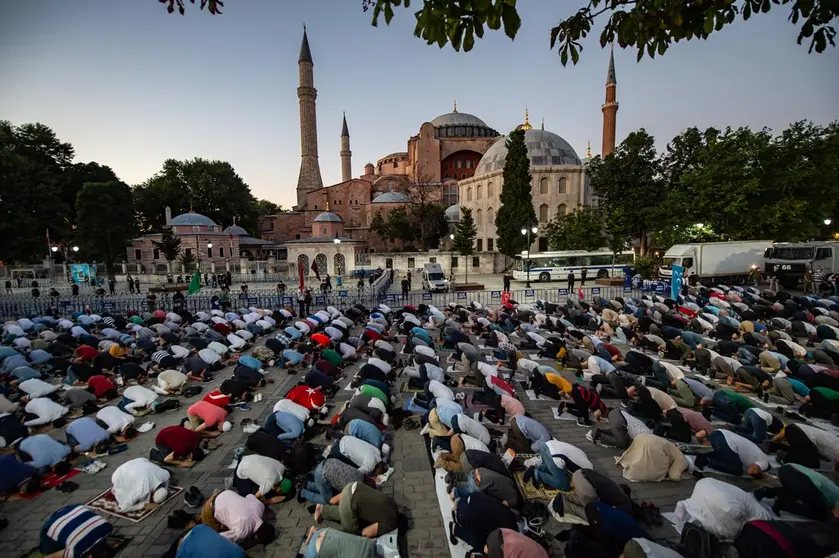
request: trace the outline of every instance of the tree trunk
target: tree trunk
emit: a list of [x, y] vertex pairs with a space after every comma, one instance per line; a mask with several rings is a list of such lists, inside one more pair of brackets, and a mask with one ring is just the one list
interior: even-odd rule
[[467, 255], [468, 256], [464, 256], [468, 259], [464, 261], [465, 267], [465, 283], [468, 283], [468, 272], [469, 262], [468, 260], [469, 256]]

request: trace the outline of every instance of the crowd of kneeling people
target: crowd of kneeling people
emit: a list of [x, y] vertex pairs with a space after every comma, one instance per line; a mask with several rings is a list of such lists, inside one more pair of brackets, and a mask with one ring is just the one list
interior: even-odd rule
[[[48, 475], [62, 476], [81, 454], [118, 453], [142, 428], [134, 423], [144, 415], [172, 410], [231, 362], [233, 375], [188, 408], [181, 423], [158, 430], [148, 457], [125, 462], [112, 473], [112, 491], [121, 512], [157, 507], [169, 498], [170, 472], [160, 465], [187, 467], [202, 459], [217, 436], [233, 427], [230, 414], [260, 398], [272, 366], [300, 374], [299, 383], [274, 405], [263, 423], [252, 427], [225, 488], [206, 497], [191, 486], [185, 498], [199, 512], [168, 520], [185, 531], [167, 552], [170, 556], [239, 557], [253, 544], [266, 544], [276, 538], [275, 527], [262, 519], [266, 507], [294, 499], [309, 503], [314, 522], [335, 521], [339, 528], [311, 528], [300, 550], [305, 557], [377, 556], [377, 538], [393, 535], [406, 522], [394, 498], [375, 488], [389, 477], [387, 427], [400, 427], [405, 415], [395, 389], [399, 376], [417, 391], [407, 408], [418, 413], [436, 457], [434, 467], [446, 470], [453, 513], [448, 525], [451, 542], [466, 541], [473, 555], [547, 557], [537, 520], [521, 533], [519, 519], [531, 516], [516, 480], [561, 491], [548, 505], [554, 518], [582, 521], [561, 535], [567, 556], [671, 556], [673, 551], [654, 542], [644, 525], [650, 507], [634, 501], [627, 489], [593, 466], [584, 449], [552, 437], [548, 429], [526, 413], [513, 384], [559, 402], [558, 414], [573, 414], [591, 442], [626, 451], [616, 460], [628, 481], [673, 481], [714, 472], [759, 478], [771, 471], [781, 483], [749, 493], [710, 476], [697, 481], [691, 497], [678, 503], [676, 517], [736, 545], [742, 556], [825, 556], [830, 552], [793, 523], [772, 516], [786, 511], [818, 522], [839, 518], [839, 490], [826, 470], [839, 466], [839, 437], [800, 418], [839, 422], [839, 312], [839, 298], [797, 297], [752, 288], [702, 288], [679, 300], [653, 297], [526, 305], [421, 307], [324, 309], [303, 319], [290, 309], [130, 314], [126, 317], [77, 314], [65, 319], [40, 317], [5, 323], [1, 354], [3, 379], [0, 416], [0, 490], [7, 495], [39, 491]], [[57, 510], [43, 526], [41, 553], [107, 555], [111, 524], [80, 505]], [[328, 422], [329, 405], [347, 364], [366, 356], [351, 381], [352, 397]], [[311, 440], [324, 430], [330, 446], [321, 453]], [[66, 444], [38, 430], [64, 427]], [[519, 456], [510, 463], [501, 458], [506, 449]], [[577, 378], [563, 376], [559, 368], [575, 371]], [[437, 347], [452, 351], [442, 362]], [[771, 510], [758, 501], [773, 498]]]
[[[678, 504], [676, 514], [680, 524], [692, 523], [723, 540], [733, 541], [742, 556], [824, 556], [837, 549], [817, 545], [800, 527], [779, 519], [782, 511], [817, 522], [839, 519], [839, 488], [829, 476], [839, 471], [839, 438], [828, 429], [839, 422], [839, 298], [798, 297], [750, 288], [704, 287], [676, 300], [651, 295], [640, 299], [569, 300], [564, 306], [541, 301], [529, 306], [510, 303], [496, 309], [475, 303], [436, 315], [433, 308], [402, 329], [411, 361], [402, 371], [420, 391], [411, 403], [428, 411], [423, 415], [424, 433], [432, 437], [432, 449], [441, 451], [434, 465], [445, 470], [454, 507], [449, 534], [480, 551], [496, 528], [515, 529], [523, 503], [513, 475], [520, 470], [524, 482], [561, 491], [550, 503], [551, 513], [561, 521], [569, 514], [589, 524], [572, 528], [565, 554], [569, 556], [677, 556], [656, 545], [640, 522], [649, 512], [631, 500], [626, 489], [593, 467], [584, 449], [554, 438], [546, 427], [528, 415], [516, 396], [515, 381], [536, 395], [559, 401], [558, 415], [572, 414], [592, 443], [625, 451], [617, 460], [625, 480], [654, 482], [699, 477], [691, 497]], [[718, 473], [762, 479], [768, 472], [781, 483], [749, 492], [705, 474]], [[453, 352], [446, 364], [437, 361], [427, 327], [440, 328], [440, 341]], [[506, 449], [524, 457], [507, 466], [500, 456]], [[498, 438], [493, 425], [507, 425], [507, 433]], [[575, 372], [574, 381], [563, 376], [558, 368]], [[451, 364], [458, 380], [443, 372]], [[818, 427], [804, 419], [825, 420]]]

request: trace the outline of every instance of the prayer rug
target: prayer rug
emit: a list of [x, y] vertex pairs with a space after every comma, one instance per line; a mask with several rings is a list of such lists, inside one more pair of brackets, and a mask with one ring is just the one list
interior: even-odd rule
[[8, 501], [23, 500], [31, 500], [39, 496], [44, 492], [56, 487], [63, 482], [73, 478], [81, 472], [81, 469], [73, 468], [65, 475], [60, 477], [52, 473], [44, 477], [41, 481], [41, 489], [36, 492], [28, 494], [13, 494], [8, 497]]
[[525, 483], [523, 479], [524, 471], [513, 472], [513, 475], [520, 492], [523, 496], [525, 500], [550, 500], [557, 496], [560, 492], [559, 490], [548, 488], [544, 484], [539, 488], [534, 487], [532, 483]]
[[[151, 509], [142, 509], [134, 511], [124, 512], [119, 511], [117, 502], [110, 488], [109, 488], [89, 502], [85, 506], [90, 509], [118, 517], [136, 523], [141, 521], [155, 512], [159, 508]], [[169, 495], [162, 505], [164, 505], [170, 500], [178, 495], [184, 489], [179, 487], [168, 486]]]
[[422, 392], [425, 390], [421, 387], [418, 388], [410, 386], [407, 381], [401, 383], [399, 391], [402, 393], [417, 393]]
[[[125, 548], [132, 541], [132, 537], [128, 537], [117, 535], [107, 536], [106, 543], [112, 550], [112, 555], [115, 555]], [[40, 551], [38, 547], [36, 547], [21, 555], [20, 558], [44, 558], [47, 556]]]

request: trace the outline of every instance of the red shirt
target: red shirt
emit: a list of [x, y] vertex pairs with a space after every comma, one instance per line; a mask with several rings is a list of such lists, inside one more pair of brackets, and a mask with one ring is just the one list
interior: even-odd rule
[[231, 332], [231, 328], [227, 325], [222, 323], [217, 323], [213, 325], [213, 329], [217, 331], [219, 333], [226, 336], [227, 335]]
[[314, 389], [304, 385], [298, 385], [290, 390], [286, 395], [286, 398], [310, 410], [314, 410], [319, 409], [325, 405], [325, 394], [318, 389]]
[[601, 344], [613, 358], [620, 357], [621, 353], [619, 349], [615, 346], [607, 343], [601, 343]]
[[180, 426], [169, 426], [161, 430], [155, 438], [155, 444], [171, 450], [177, 457], [185, 457], [190, 455], [199, 445], [202, 439], [201, 434], [190, 430]]
[[333, 377], [338, 374], [338, 369], [328, 361], [322, 358], [321, 358], [314, 365], [317, 370], [323, 373]]
[[98, 399], [111, 390], [116, 390], [115, 384], [105, 376], [101, 375], [96, 375], [89, 378], [88, 382], [88, 386], [93, 388], [94, 394]]
[[207, 394], [202, 400], [222, 408], [226, 407], [230, 402], [229, 396], [223, 393], [219, 390], [214, 390]]
[[219, 426], [227, 419], [227, 412], [223, 409], [213, 404], [202, 400], [195, 403], [188, 408], [188, 414], [199, 417], [208, 427]]
[[81, 358], [86, 361], [90, 361], [98, 355], [97, 349], [88, 345], [81, 345], [75, 350], [75, 354]]
[[493, 385], [500, 388], [508, 393], [512, 396], [516, 395], [513, 387], [507, 382], [495, 376], [488, 376], [488, 378]]
[[327, 336], [321, 333], [317, 333], [311, 336], [312, 341], [313, 341], [320, 345], [327, 345], [330, 343], [331, 339]]

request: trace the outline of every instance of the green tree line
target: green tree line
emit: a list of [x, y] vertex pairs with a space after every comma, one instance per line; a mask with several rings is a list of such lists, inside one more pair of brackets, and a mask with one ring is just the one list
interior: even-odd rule
[[121, 180], [110, 167], [94, 162], [76, 162], [73, 145], [60, 140], [52, 129], [40, 123], [29, 123], [16, 126], [7, 121], [0, 121], [0, 238], [0, 262], [37, 262], [47, 255], [47, 233], [53, 245], [78, 244], [85, 260], [100, 260], [111, 266], [124, 255], [126, 244], [137, 234], [163, 231], [165, 206], [171, 207], [174, 216], [191, 210], [207, 215], [221, 225], [227, 226], [235, 222], [255, 234], [258, 216], [281, 212], [282, 208], [267, 200], [257, 200], [251, 193], [250, 188], [228, 162], [196, 158], [188, 161], [167, 160], [160, 171], [141, 184], [130, 187]]

